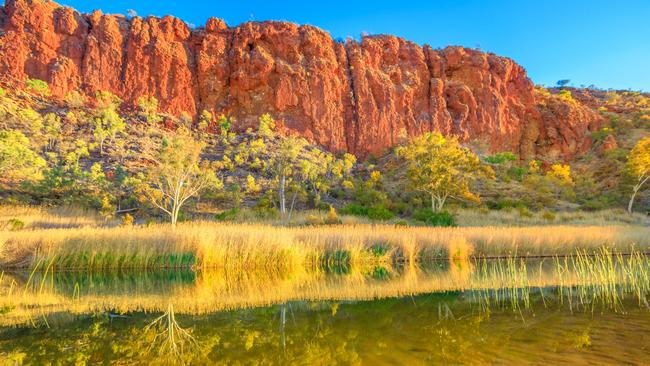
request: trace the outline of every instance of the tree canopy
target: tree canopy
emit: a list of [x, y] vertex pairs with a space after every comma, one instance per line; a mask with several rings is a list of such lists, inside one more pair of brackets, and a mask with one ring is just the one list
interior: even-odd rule
[[634, 201], [637, 194], [650, 179], [650, 137], [646, 137], [638, 142], [629, 154], [627, 164], [627, 171], [634, 179], [633, 191], [628, 206], [628, 212], [632, 212]]
[[438, 133], [428, 133], [414, 139], [408, 144], [397, 149], [397, 153], [406, 163], [406, 175], [412, 188], [430, 195], [431, 201], [431, 210], [440, 212], [448, 198], [463, 199], [474, 199], [478, 198], [470, 190], [470, 184], [479, 177], [493, 175], [492, 170], [481, 163], [477, 156], [467, 148], [461, 146], [456, 137], [446, 137]]
[[171, 224], [176, 226], [181, 208], [189, 199], [210, 188], [217, 188], [223, 185], [217, 178], [214, 170], [207, 161], [201, 160], [201, 154], [205, 143], [195, 140], [187, 130], [179, 129], [175, 133], [165, 136], [161, 142], [156, 161], [148, 168], [145, 180], [146, 184], [141, 188], [144, 194], [152, 204], [170, 216]]

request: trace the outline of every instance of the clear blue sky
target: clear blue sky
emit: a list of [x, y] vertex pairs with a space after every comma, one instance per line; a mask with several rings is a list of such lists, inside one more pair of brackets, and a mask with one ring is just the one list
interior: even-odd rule
[[85, 13], [98, 8], [107, 13], [125, 13], [127, 9], [133, 9], [141, 16], [171, 14], [198, 26], [203, 25], [208, 17], [215, 16], [224, 19], [230, 26], [251, 20], [282, 20], [314, 25], [329, 31], [334, 38], [351, 36], [357, 38], [362, 31], [372, 34], [394, 34], [421, 44], [429, 44], [434, 48], [455, 45], [476, 47], [512, 58], [525, 67], [534, 83], [551, 85], [560, 79], [571, 79], [574, 86], [595, 84], [599, 87], [650, 91], [650, 0], [468, 0], [464, 1], [352, 0], [301, 1], [205, 0], [198, 1], [104, 0], [59, 0]]

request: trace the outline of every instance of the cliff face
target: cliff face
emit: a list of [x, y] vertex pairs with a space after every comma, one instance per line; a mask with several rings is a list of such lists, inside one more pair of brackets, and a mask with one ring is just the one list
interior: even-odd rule
[[526, 156], [551, 152], [562, 157], [570, 157], [583, 150], [588, 141], [588, 131], [598, 127], [599, 117], [589, 109], [578, 104], [540, 104], [524, 69], [509, 59], [461, 47], [436, 50], [391, 36], [364, 37], [361, 42], [336, 42], [326, 32], [314, 27], [282, 22], [247, 23], [230, 28], [221, 20], [212, 17], [202, 29], [190, 30], [184, 22], [173, 17], [128, 19], [118, 15], [105, 15], [98, 11], [86, 15], [45, 0], [8, 0], [0, 15], [0, 78], [6, 83], [17, 83], [29, 77], [48, 81], [55, 97], [63, 97], [71, 90], [81, 90], [89, 94], [99, 90], [109, 90], [131, 104], [144, 95], [155, 96], [164, 111], [176, 114], [187, 112], [194, 115], [204, 109], [234, 117], [238, 128], [254, 125], [259, 115], [269, 112], [287, 128], [334, 151], [349, 151], [361, 156], [379, 154], [405, 137], [433, 130], [460, 136], [464, 141], [479, 140], [494, 150], [511, 150]]

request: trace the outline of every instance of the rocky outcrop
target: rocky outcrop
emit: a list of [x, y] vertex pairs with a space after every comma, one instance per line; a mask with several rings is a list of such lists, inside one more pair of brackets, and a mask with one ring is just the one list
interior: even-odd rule
[[596, 131], [600, 128], [603, 119], [595, 110], [584, 105], [571, 97], [563, 97], [559, 94], [553, 94], [546, 92], [536, 93], [537, 107], [540, 112], [542, 124], [538, 139], [537, 154], [552, 160], [571, 157], [587, 152], [592, 145], [591, 132]]
[[587, 108], [562, 102], [540, 103], [523, 68], [510, 59], [462, 47], [452, 47], [436, 50], [391, 36], [369, 36], [357, 41], [338, 42], [318, 28], [283, 22], [253, 22], [230, 28], [221, 20], [212, 17], [203, 28], [192, 30], [181, 20], [171, 17], [126, 18], [119, 15], [106, 15], [98, 11], [85, 15], [47, 0], [8, 0], [0, 15], [0, 77], [6, 83], [19, 83], [27, 78], [38, 78], [49, 82], [54, 97], [64, 97], [70, 90], [81, 90], [89, 94], [99, 90], [110, 90], [131, 105], [141, 96], [155, 96], [164, 111], [173, 114], [185, 112], [195, 116], [202, 110], [225, 114], [236, 119], [235, 126], [241, 129], [254, 125], [259, 115], [268, 112], [288, 130], [299, 134], [334, 151], [349, 151], [361, 156], [378, 155], [405, 137], [433, 131], [456, 135], [465, 141], [478, 141], [492, 150], [511, 150], [526, 156], [549, 154], [566, 158], [582, 151], [589, 143], [589, 130], [599, 123], [599, 117]]

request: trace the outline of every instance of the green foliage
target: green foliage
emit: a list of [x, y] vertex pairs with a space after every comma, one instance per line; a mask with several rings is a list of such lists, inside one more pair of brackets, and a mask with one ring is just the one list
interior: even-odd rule
[[234, 183], [228, 186], [225, 193], [231, 208], [238, 209], [241, 205], [243, 201], [244, 196], [240, 184]]
[[591, 132], [591, 136], [595, 143], [600, 143], [604, 141], [607, 137], [608, 136], [613, 135], [614, 132], [611, 128], [607, 127], [603, 127], [597, 131]]
[[556, 219], [556, 215], [552, 212], [550, 211], [544, 211], [542, 215], [542, 219], [543, 217], [545, 220], [550, 222], [555, 220]]
[[122, 101], [117, 97], [109, 92], [101, 91], [96, 93], [97, 106], [95, 111], [94, 124], [94, 129], [93, 134], [95, 141], [100, 147], [100, 154], [103, 155], [104, 151], [104, 145], [107, 139], [112, 143], [113, 143], [118, 134], [125, 132], [126, 124], [119, 114], [118, 109]]
[[21, 220], [17, 218], [13, 218], [9, 220], [8, 219], [7, 225], [9, 230], [12, 231], [17, 231], [21, 230], [25, 227], [25, 223]]
[[525, 206], [521, 206], [517, 208], [518, 213], [521, 218], [531, 218], [533, 217], [533, 213], [526, 207]]
[[178, 220], [181, 208], [188, 200], [202, 192], [211, 189], [220, 189], [224, 186], [216, 176], [214, 171], [207, 161], [201, 160], [201, 153], [205, 144], [194, 139], [189, 132], [179, 129], [174, 133], [164, 138], [159, 148], [156, 163], [147, 169], [146, 184], [142, 184], [141, 191], [150, 203], [170, 216], [172, 225], [175, 225]]
[[226, 210], [214, 215], [214, 219], [218, 221], [234, 221], [239, 213], [240, 209], [236, 207]]
[[389, 210], [383, 206], [379, 205], [375, 206], [374, 206], [367, 209], [367, 217], [373, 220], [379, 220], [384, 221], [392, 219], [395, 216], [394, 213]]
[[160, 123], [162, 121], [162, 117], [158, 113], [158, 101], [155, 97], [151, 96], [141, 96], [137, 101], [140, 116], [146, 119], [147, 123], [151, 125]]
[[501, 199], [503, 200], [493, 201], [487, 201], [486, 204], [487, 205], [489, 209], [496, 210], [506, 210], [525, 206], [525, 203], [522, 202], [518, 200], [510, 199]]
[[373, 220], [381, 220], [383, 221], [392, 219], [395, 215], [394, 213], [382, 205], [376, 205], [368, 207], [355, 203], [351, 203], [344, 206], [340, 211], [342, 214], [358, 216], [363, 217], [367, 217]]
[[207, 133], [211, 125], [212, 125], [213, 117], [212, 113], [206, 110], [202, 110], [202, 111], [199, 116], [198, 123], [198, 130], [203, 133]]
[[505, 163], [514, 161], [518, 160], [518, 159], [517, 155], [511, 152], [501, 152], [491, 156], [486, 156], [484, 159], [485, 162], [492, 164], [500, 165]]
[[65, 99], [67, 106], [73, 109], [78, 109], [84, 107], [86, 103], [86, 97], [82, 94], [79, 92], [75, 90], [76, 91], [71, 91], [67, 93]]
[[275, 122], [269, 113], [262, 115], [259, 119], [258, 133], [262, 136], [269, 138], [273, 137], [276, 126]]
[[37, 179], [40, 177], [42, 170], [46, 165], [45, 160], [32, 150], [29, 145], [29, 140], [20, 131], [0, 131], [0, 175], [5, 178], [26, 179]]
[[52, 151], [60, 141], [62, 134], [62, 130], [61, 119], [56, 114], [52, 113], [48, 113], [43, 117], [44, 132], [48, 140], [47, 145], [47, 150]]
[[457, 226], [453, 215], [446, 211], [435, 211], [428, 209], [419, 209], [414, 212], [412, 218], [423, 223], [429, 226], [444, 227], [453, 227]]
[[42, 80], [36, 79], [30, 79], [32, 78], [25, 80], [25, 86], [32, 92], [36, 94], [41, 96], [46, 97], [50, 95], [50, 89], [48, 83]]
[[509, 177], [518, 181], [522, 181], [527, 172], [527, 168], [516, 166], [512, 166], [514, 167], [510, 167], [507, 171], [507, 174]]
[[557, 95], [556, 93], [557, 98], [565, 102], [570, 103], [577, 103], [575, 99], [573, 97], [571, 91], [567, 90], [561, 90]]
[[368, 208], [362, 205], [354, 203], [350, 203], [346, 205], [339, 211], [343, 214], [358, 216], [367, 216], [368, 214]]
[[479, 198], [470, 191], [470, 184], [480, 177], [493, 177], [494, 173], [490, 168], [482, 165], [477, 157], [468, 149], [461, 146], [455, 137], [445, 137], [438, 133], [428, 133], [412, 140], [410, 144], [397, 149], [397, 154], [407, 162], [407, 176], [412, 188], [430, 195], [431, 201], [431, 207], [433, 211], [440, 211], [448, 198], [467, 199], [475, 200]]
[[220, 115], [217, 121], [217, 124], [220, 130], [221, 135], [227, 135], [230, 130], [232, 126], [232, 122], [229, 118], [222, 114], [223, 115]]

